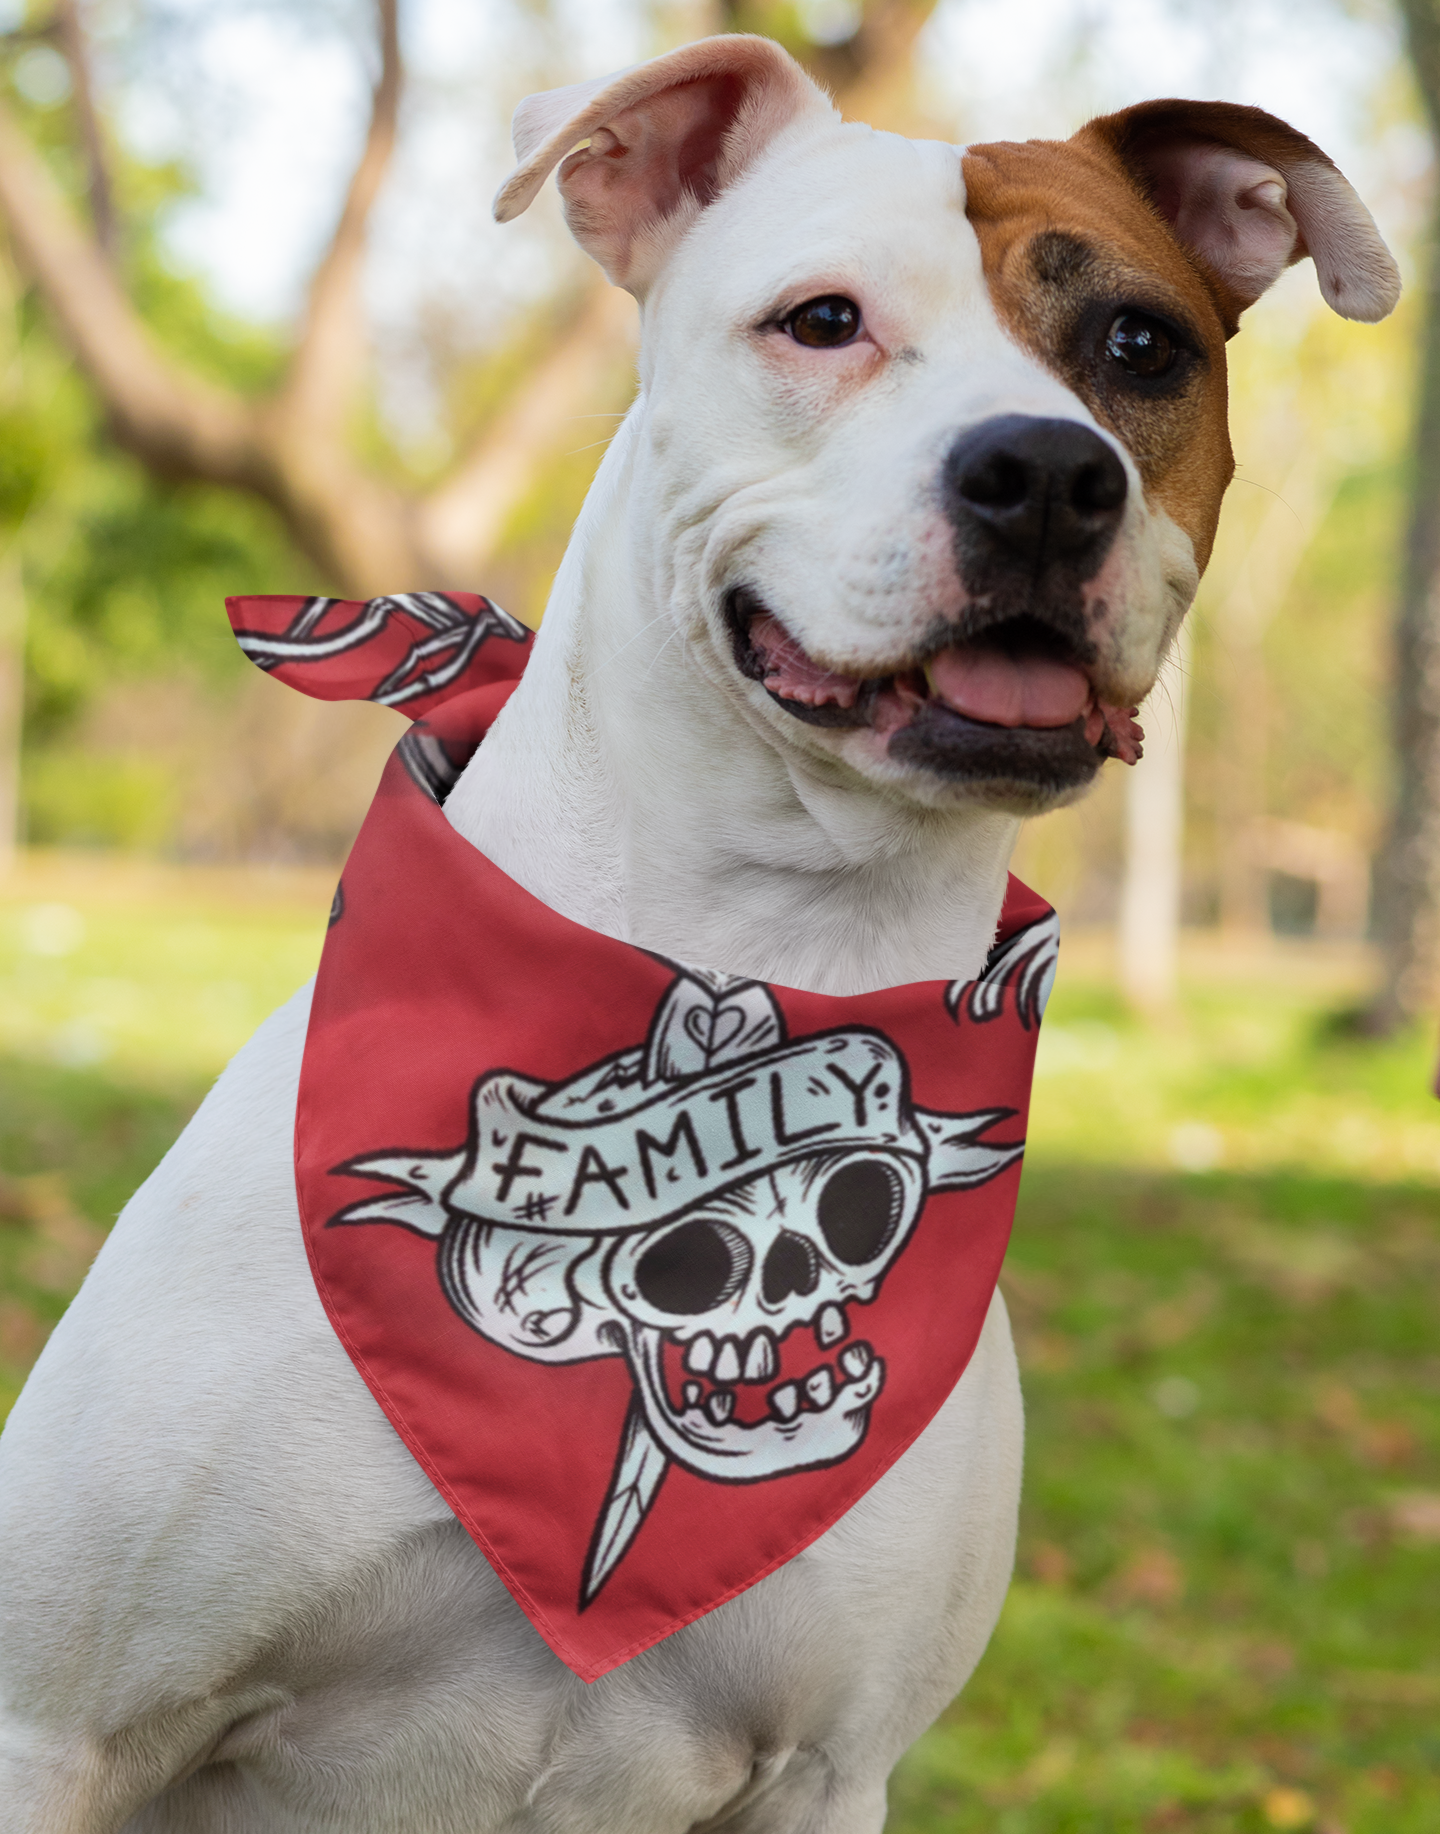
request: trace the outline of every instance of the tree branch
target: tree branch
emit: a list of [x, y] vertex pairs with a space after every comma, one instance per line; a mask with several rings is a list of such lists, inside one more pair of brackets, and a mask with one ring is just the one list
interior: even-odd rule
[[597, 279], [575, 320], [526, 379], [517, 397], [489, 424], [459, 464], [420, 505], [417, 532], [419, 548], [445, 584], [474, 583], [503, 535], [505, 522], [532, 485], [541, 462], [553, 455], [563, 428], [583, 417], [585, 402], [603, 398], [607, 379], [626, 353], [633, 338], [634, 310], [629, 296]]
[[1440, 9], [1435, 0], [1400, 0], [1400, 11], [1405, 25], [1407, 45], [1420, 97], [1432, 134], [1440, 140]]
[[[65, 339], [104, 405], [118, 440], [153, 472], [247, 490], [275, 507], [299, 547], [317, 563], [328, 589], [363, 595], [421, 585], [473, 585], [514, 510], [586, 401], [604, 398], [608, 378], [623, 356], [633, 319], [628, 299], [600, 285], [523, 389], [428, 500], [417, 502], [361, 468], [347, 446], [344, 421], [366, 361], [361, 289], [367, 223], [393, 154], [402, 81], [396, 0], [376, 0], [381, 62], [366, 141], [328, 250], [314, 273], [298, 343], [282, 389], [268, 401], [250, 403], [199, 379], [157, 351], [96, 238], [81, 230], [43, 160], [0, 103], [0, 201], [18, 257], [49, 304]], [[853, 53], [858, 84], [908, 70], [910, 50], [934, 0], [870, 0]], [[102, 229], [108, 208], [98, 124], [87, 99], [78, 117], [91, 157], [92, 201]], [[74, 35], [71, 70], [84, 71], [84, 47], [76, 0], [56, 0]]]
[[[328, 587], [365, 596], [411, 583], [421, 575], [406, 503], [399, 493], [361, 471], [323, 424], [313, 429], [302, 419], [311, 399], [304, 391], [281, 402], [249, 403], [189, 373], [157, 349], [94, 237], [81, 228], [43, 160], [0, 101], [0, 203], [18, 259], [43, 295], [67, 344], [101, 400], [116, 439], [154, 473], [246, 490], [268, 502], [280, 514], [296, 544], [316, 562]], [[338, 242], [359, 233], [384, 166], [373, 131], [349, 198]], [[388, 117], [393, 138], [393, 104], [377, 110]], [[395, 82], [392, 32], [389, 83]], [[392, 20], [395, 0], [384, 0]]]
[[104, 137], [95, 105], [88, 54], [76, 0], [56, 0], [55, 27], [70, 72], [74, 105], [88, 170], [90, 208], [96, 239], [107, 258], [114, 262], [118, 246], [118, 224], [114, 209]]
[[79, 228], [60, 189], [6, 107], [0, 101], [0, 208], [6, 216], [17, 255], [40, 289], [76, 357], [100, 395], [119, 441], [157, 471], [229, 484], [252, 484], [256, 472], [251, 419], [243, 402], [175, 367], [156, 349], [97, 244]]
[[381, 69], [374, 91], [368, 135], [330, 244], [313, 277], [300, 336], [277, 405], [278, 414], [304, 430], [307, 438], [338, 439], [356, 386], [364, 368], [367, 342], [361, 293], [367, 224], [394, 151], [403, 74], [399, 45], [397, 0], [376, 0]]
[[847, 78], [835, 84], [836, 99], [847, 117], [862, 119], [875, 125], [899, 127], [914, 133], [914, 55], [916, 42], [935, 9], [936, 0], [867, 0], [859, 29], [853, 41], [853, 67]]
[[[1375, 861], [1373, 925], [1385, 958], [1384, 985], [1362, 1023], [1379, 1035], [1433, 1007], [1440, 992], [1440, 315], [1436, 289], [1440, 284], [1440, 197], [1431, 197], [1425, 320], [1420, 343], [1404, 570], [1394, 616], [1390, 731], [1392, 735], [1395, 785], [1389, 828]], [[1436, 151], [1440, 151], [1440, 7], [1435, 0], [1400, 0], [1412, 67]]]
[[935, 9], [936, 0], [864, 0], [858, 26], [849, 38], [827, 45], [798, 38], [793, 8], [779, 0], [722, 0], [718, 8], [718, 30], [755, 31], [779, 38], [815, 79], [831, 91], [844, 113], [868, 120], [876, 114], [901, 123], [908, 113], [914, 43]]

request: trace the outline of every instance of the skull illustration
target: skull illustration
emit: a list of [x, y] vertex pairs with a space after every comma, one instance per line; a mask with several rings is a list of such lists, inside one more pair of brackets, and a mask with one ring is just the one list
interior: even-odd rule
[[[472, 1217], [454, 1217], [442, 1237], [441, 1278], [448, 1299], [476, 1330], [505, 1348], [543, 1362], [572, 1362], [609, 1354], [627, 1354], [651, 1432], [672, 1459], [710, 1478], [767, 1476], [833, 1462], [860, 1443], [884, 1368], [864, 1342], [849, 1342], [848, 1305], [869, 1303], [917, 1221], [925, 1198], [924, 1169], [915, 1155], [846, 1154], [783, 1165], [655, 1229], [632, 1231], [611, 1242], [497, 1227]], [[780, 1381], [782, 1342], [800, 1327], [814, 1332], [813, 1349], [794, 1378]], [[736, 1416], [736, 1388], [764, 1388], [766, 1417], [751, 1422]], [[679, 1353], [678, 1399], [664, 1362], [667, 1343]], [[838, 1353], [838, 1372], [825, 1358]]]
[[862, 1442], [886, 1372], [868, 1342], [851, 1336], [853, 1311], [870, 1304], [915, 1229], [930, 1190], [981, 1185], [1020, 1158], [1024, 1143], [983, 1138], [1008, 1110], [939, 1115], [912, 1106], [905, 1060], [886, 1037], [858, 1026], [790, 1041], [775, 997], [761, 984], [680, 967], [643, 1042], [553, 1086], [497, 1071], [474, 1086], [470, 1139], [460, 1151], [363, 1158], [343, 1169], [406, 1187], [350, 1206], [335, 1222], [394, 1221], [438, 1239], [440, 1284], [454, 1310], [491, 1343], [534, 1362], [560, 1364], [621, 1355], [635, 1387], [610, 1497], [597, 1536], [583, 1590], [590, 1597], [627, 1548], [669, 1462], [712, 1480], [746, 1482], [839, 1462]]

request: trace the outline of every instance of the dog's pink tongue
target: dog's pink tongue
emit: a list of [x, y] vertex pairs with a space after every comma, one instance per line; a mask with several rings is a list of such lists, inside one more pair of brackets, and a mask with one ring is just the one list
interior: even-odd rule
[[941, 650], [926, 666], [932, 692], [951, 709], [973, 720], [1004, 727], [1055, 728], [1070, 725], [1084, 714], [1091, 700], [1090, 683], [1080, 667], [1039, 656], [1014, 658], [999, 650], [975, 644]]

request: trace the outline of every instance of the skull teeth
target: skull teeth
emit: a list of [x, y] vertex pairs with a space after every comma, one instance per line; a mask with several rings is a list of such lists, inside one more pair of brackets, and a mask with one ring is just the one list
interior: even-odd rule
[[858, 1380], [866, 1374], [873, 1359], [873, 1354], [869, 1344], [862, 1342], [857, 1342], [846, 1347], [840, 1354], [839, 1361], [846, 1376], [853, 1380]]
[[788, 1382], [776, 1388], [769, 1396], [770, 1411], [783, 1421], [787, 1422], [795, 1417], [800, 1407], [799, 1391], [795, 1383]]
[[710, 1394], [705, 1404], [705, 1410], [712, 1423], [718, 1426], [726, 1424], [733, 1413], [735, 1402], [734, 1393], [728, 1389], [717, 1389]]
[[[715, 1385], [707, 1395], [703, 1383], [689, 1379], [681, 1385], [684, 1409], [702, 1409], [714, 1426], [725, 1426], [734, 1418], [736, 1399], [733, 1382], [757, 1383], [773, 1379], [779, 1368], [778, 1347], [772, 1333], [762, 1328], [752, 1333], [745, 1346], [743, 1374], [737, 1339], [726, 1337], [717, 1342], [708, 1334], [701, 1333], [687, 1345], [684, 1355], [685, 1368], [708, 1374]], [[786, 1381], [775, 1387], [767, 1397], [770, 1414], [783, 1423], [793, 1422], [805, 1407], [816, 1412], [829, 1408], [845, 1382], [864, 1379], [875, 1361], [872, 1346], [859, 1340], [839, 1351], [840, 1379], [827, 1363], [814, 1368], [802, 1382]], [[816, 1322], [816, 1334], [826, 1333], [832, 1342], [849, 1331], [842, 1310], [827, 1305]]]
[[821, 1349], [828, 1349], [845, 1338], [848, 1333], [848, 1325], [843, 1310], [837, 1305], [827, 1304], [820, 1311], [815, 1327], [815, 1334]]
[[829, 1367], [822, 1365], [810, 1374], [805, 1381], [805, 1394], [811, 1405], [817, 1409], [822, 1409], [830, 1405], [834, 1395], [834, 1377]]
[[693, 1374], [705, 1375], [709, 1373], [713, 1365], [715, 1356], [715, 1344], [709, 1334], [702, 1332], [695, 1337], [686, 1348], [684, 1359], [684, 1367]]
[[742, 1379], [748, 1383], [758, 1383], [772, 1380], [778, 1369], [778, 1357], [774, 1337], [762, 1327], [752, 1334], [746, 1350]]

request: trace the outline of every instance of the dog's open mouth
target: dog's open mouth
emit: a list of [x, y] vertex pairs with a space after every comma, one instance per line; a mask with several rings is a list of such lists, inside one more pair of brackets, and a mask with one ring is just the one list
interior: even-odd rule
[[870, 678], [828, 669], [810, 656], [762, 601], [744, 589], [731, 595], [729, 610], [737, 666], [748, 678], [759, 681], [783, 709], [805, 722], [830, 727], [868, 728], [885, 742], [891, 758], [948, 775], [1013, 781], [1059, 788], [1086, 781], [1107, 756], [1132, 764], [1140, 759], [1143, 732], [1134, 719], [1137, 711], [1101, 700], [1073, 643], [1041, 621], [1024, 614], [990, 623], [977, 637], [940, 647], [913, 666]]

